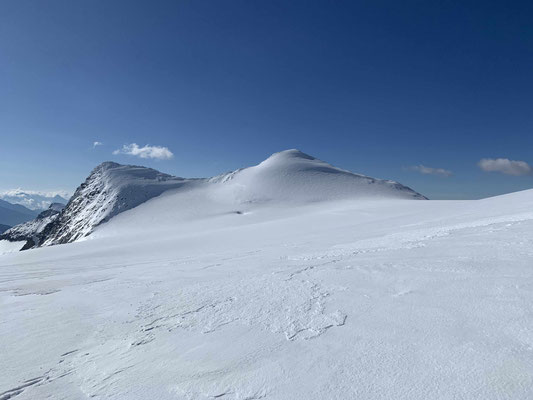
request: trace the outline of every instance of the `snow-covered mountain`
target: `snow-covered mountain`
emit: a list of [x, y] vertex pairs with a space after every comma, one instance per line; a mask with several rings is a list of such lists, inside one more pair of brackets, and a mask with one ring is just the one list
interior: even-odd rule
[[58, 218], [43, 230], [41, 239], [42, 245], [50, 245], [71, 242], [89, 234], [94, 227], [108, 220], [119, 213], [132, 208], [172, 188], [178, 188], [189, 180], [168, 175], [150, 168], [128, 165], [126, 166], [111, 162], [104, 162], [95, 168], [86, 180], [78, 188]]
[[303, 203], [328, 200], [374, 198], [425, 199], [425, 197], [405, 186], [393, 181], [377, 179], [354, 173], [338, 168], [295, 149], [277, 152], [256, 166], [235, 171], [210, 179], [209, 182], [223, 184], [231, 191], [235, 201], [240, 203], [273, 201], [280, 202], [298, 202]]
[[37, 216], [38, 212], [29, 209], [21, 205], [17, 204], [13, 204], [4, 200], [0, 200], [0, 224], [12, 226], [31, 220]]
[[18, 225], [7, 230], [0, 234], [0, 240], [7, 240], [11, 242], [26, 242], [22, 249], [34, 247], [39, 245], [42, 237], [41, 233], [46, 227], [58, 218], [65, 205], [60, 203], [52, 203], [47, 210], [42, 212], [34, 219]]
[[[394, 181], [376, 179], [337, 168], [297, 150], [287, 150], [275, 154], [256, 166], [238, 170], [212, 178], [200, 179], [187, 179], [168, 175], [150, 168], [106, 162], [95, 168], [83, 184], [78, 188], [61, 214], [20, 227], [13, 228], [9, 232], [23, 232], [18, 238], [27, 237], [27, 232], [31, 231], [33, 246], [45, 246], [71, 242], [86, 236], [92, 232], [94, 228], [116, 216], [170, 190], [173, 197], [172, 204], [166, 204], [169, 215], [184, 215], [191, 213], [209, 215], [215, 212], [230, 212], [240, 209], [267, 204], [305, 204], [320, 201], [350, 199], [425, 199], [425, 197]], [[16, 237], [3, 235], [11, 241]]]
[[13, 204], [20, 204], [32, 210], [42, 211], [47, 209], [53, 203], [59, 203], [66, 204], [69, 196], [67, 192], [63, 191], [59, 192], [43, 192], [28, 190], [24, 190], [19, 188], [6, 191], [0, 193], [0, 198]]
[[0, 224], [0, 234], [11, 228], [9, 225]]

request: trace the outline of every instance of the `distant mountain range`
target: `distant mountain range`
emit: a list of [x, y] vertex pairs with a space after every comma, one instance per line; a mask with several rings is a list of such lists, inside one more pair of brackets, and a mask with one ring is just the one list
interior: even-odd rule
[[39, 212], [34, 210], [31, 210], [21, 205], [17, 204], [13, 204], [4, 200], [0, 200], [0, 224], [4, 225], [13, 226], [33, 219], [37, 216]]
[[8, 191], [0, 192], [0, 199], [8, 202], [12, 204], [19, 204], [31, 210], [38, 210], [38, 212], [45, 210], [53, 203], [59, 203], [66, 204], [69, 196], [66, 192], [56, 193], [39, 192], [20, 189], [14, 189]]
[[257, 166], [237, 170], [213, 178], [189, 179], [171, 176], [150, 168], [105, 162], [96, 167], [84, 182], [77, 189], [65, 208], [58, 206], [50, 208], [33, 221], [13, 228], [0, 235], [0, 239], [12, 241], [26, 241], [24, 248], [53, 245], [72, 242], [90, 234], [94, 228], [116, 216], [170, 190], [176, 196], [182, 199], [193, 194], [195, 201], [187, 201], [179, 206], [178, 212], [193, 212], [208, 215], [219, 209], [231, 211], [237, 208], [259, 206], [266, 204], [286, 204], [295, 205], [323, 201], [357, 199], [426, 199], [422, 195], [405, 186], [393, 181], [376, 179], [337, 168], [297, 150], [288, 150], [274, 154]]

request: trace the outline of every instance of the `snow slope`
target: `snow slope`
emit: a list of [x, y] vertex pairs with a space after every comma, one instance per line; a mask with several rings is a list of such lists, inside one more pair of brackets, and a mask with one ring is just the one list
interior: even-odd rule
[[0, 255], [0, 301], [2, 305], [0, 398], [5, 399], [274, 399], [533, 399], [533, 190], [477, 201], [409, 201], [401, 199], [339, 199], [301, 204], [289, 202], [235, 203], [232, 199], [242, 194], [219, 184], [220, 195], [207, 196], [198, 189], [182, 193], [180, 189], [168, 191], [99, 225], [85, 241]]
[[24, 246], [26, 243], [26, 241], [11, 241], [3, 239], [0, 239], [0, 256], [7, 253], [16, 252], [20, 251]]

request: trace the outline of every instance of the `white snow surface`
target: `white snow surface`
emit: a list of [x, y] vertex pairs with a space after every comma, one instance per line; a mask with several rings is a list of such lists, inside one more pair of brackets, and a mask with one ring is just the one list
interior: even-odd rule
[[477, 201], [411, 201], [399, 199], [339, 199], [305, 204], [244, 202], [238, 208], [233, 200], [235, 193], [221, 185], [219, 195], [210, 197], [199, 191], [171, 190], [101, 224], [85, 241], [0, 255], [0, 355], [0, 399], [306, 399], [533, 399], [533, 190]]
[[23, 247], [26, 242], [27, 241], [16, 241], [14, 242], [6, 240], [0, 240], [0, 255], [13, 252], [17, 252]]

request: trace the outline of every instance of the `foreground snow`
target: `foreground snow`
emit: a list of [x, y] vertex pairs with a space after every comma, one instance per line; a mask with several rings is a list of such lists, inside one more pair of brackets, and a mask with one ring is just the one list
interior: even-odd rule
[[0, 240], [0, 256], [7, 253], [20, 251], [26, 242], [24, 241], [17, 241], [13, 242], [5, 240]]
[[533, 190], [480, 201], [411, 201], [407, 200], [335, 201], [296, 206], [245, 205], [237, 210], [232, 205], [195, 203], [198, 198], [166, 194], [119, 215], [100, 227], [85, 241], [0, 256], [1, 341], [0, 399], [77, 399], [90, 398], [149, 399], [533, 399]]

